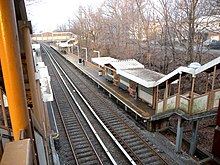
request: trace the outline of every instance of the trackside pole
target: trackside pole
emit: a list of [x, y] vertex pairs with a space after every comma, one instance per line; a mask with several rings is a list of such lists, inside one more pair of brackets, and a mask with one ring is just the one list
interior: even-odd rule
[[197, 139], [198, 125], [199, 121], [197, 120], [195, 121], [193, 121], [192, 136], [190, 146], [190, 150], [189, 151], [190, 155], [194, 155], [195, 153], [197, 143]]
[[8, 101], [9, 109], [14, 137], [15, 140], [19, 140], [19, 136], [21, 131], [26, 131], [28, 128], [28, 120], [27, 107], [25, 91], [24, 81], [22, 69], [20, 53], [19, 40], [15, 11], [14, 1], [10, 0], [0, 0], [0, 56], [3, 75], [6, 92], [7, 97]]
[[176, 140], [176, 146], [175, 151], [178, 153], [182, 152], [181, 151], [182, 142], [183, 132], [183, 121], [182, 117], [179, 116], [178, 119], [177, 131]]

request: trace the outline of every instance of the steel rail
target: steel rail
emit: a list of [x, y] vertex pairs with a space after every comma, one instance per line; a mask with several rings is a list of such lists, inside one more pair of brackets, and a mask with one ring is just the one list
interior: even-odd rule
[[[167, 160], [165, 160], [150, 146], [141, 136], [140, 138], [140, 134], [139, 136], [136, 131], [133, 130], [128, 124], [124, 122], [124, 124], [128, 129], [132, 131], [133, 134], [141, 140], [143, 144], [151, 150], [155, 156], [159, 157], [159, 158], [164, 164], [168, 164], [169, 163], [165, 161]], [[78, 94], [79, 92], [80, 94], [80, 96], [83, 97], [90, 107], [91, 103], [90, 104], [88, 100], [88, 103], [87, 101], [84, 97], [84, 96], [77, 88], [72, 82], [70, 79], [71, 78], [68, 78], [70, 82], [74, 87]], [[105, 104], [105, 102], [95, 93], [93, 94], [97, 96], [95, 97], [98, 97], [101, 102], [109, 108], [107, 109], [110, 109], [115, 116], [118, 117], [116, 113], [112, 110], [112, 108], [107, 105], [109, 104]], [[83, 84], [86, 86], [87, 86], [89, 90], [89, 87], [86, 85], [88, 84]], [[92, 110], [94, 110], [94, 106], [93, 108], [91, 107]], [[66, 76], [68, 75], [64, 72], [64, 73]], [[96, 112], [94, 112], [96, 116], [97, 115]], [[100, 117], [99, 115], [98, 117]]]
[[[78, 89], [73, 83], [69, 77], [62, 68], [57, 62], [54, 58], [53, 56], [49, 56], [54, 59], [54, 61], [59, 68], [68, 80], [69, 82], [73, 87], [78, 94], [90, 110], [92, 113], [102, 126], [112, 139], [119, 148], [129, 161], [131, 164], [136, 165], [136, 163], [124, 148], [111, 132], [102, 121], [95, 112], [88, 102], [81, 93]], [[74, 96], [72, 95], [74, 99], [75, 100]]]
[[[71, 141], [70, 136], [68, 132], [67, 128], [65, 124], [65, 122], [61, 113], [59, 105], [57, 102], [57, 98], [55, 94], [54, 96], [54, 98], [56, 105], [57, 105], [59, 114], [64, 128], [67, 138], [69, 142], [70, 147], [75, 160], [77, 165], [79, 165], [78, 159], [74, 150], [74, 148]], [[53, 87], [52, 88], [53, 90]]]
[[[73, 111], [74, 108], [72, 106], [70, 102], [70, 100], [67, 95], [67, 94], [64, 89], [64, 88], [61, 84], [61, 82], [59, 82], [64, 93], [65, 97], [69, 104], [73, 113], [74, 114], [78, 124], [79, 124], [81, 128], [87, 139], [87, 140], [89, 143], [95, 154], [98, 159], [98, 160], [100, 163], [101, 165], [102, 163], [102, 162], [99, 156], [98, 155], [98, 154], [95, 149], [90, 139], [89, 138], [89, 137], [84, 128], [80, 120], [75, 111]], [[63, 81], [62, 77], [60, 77], [61, 75], [58, 76], [61, 78], [61, 79], [64, 84], [65, 88], [66, 86], [66, 85]], [[63, 117], [62, 113], [61, 114]], [[69, 90], [68, 91], [69, 93]]]
[[[93, 133], [96, 137], [98, 141], [109, 158], [111, 160], [112, 164], [116, 165], [117, 164], [113, 157], [108, 149], [105, 145], [104, 143], [94, 128], [89, 120], [85, 114], [77, 101], [73, 95], [71, 91], [67, 85], [65, 81], [62, 77], [55, 64], [54, 65], [54, 61], [53, 61], [51, 56], [48, 56], [50, 59], [60, 78], [68, 91], [71, 96], [71, 97], [74, 101], [80, 111], [88, 124]], [[49, 53], [46, 49], [45, 51], [47, 51], [49, 55]]]

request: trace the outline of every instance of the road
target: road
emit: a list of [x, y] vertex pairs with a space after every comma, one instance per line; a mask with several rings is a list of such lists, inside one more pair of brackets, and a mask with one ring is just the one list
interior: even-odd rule
[[[205, 47], [203, 47], [202, 50], [203, 53], [206, 54], [216, 55], [220, 55], [220, 49], [209, 49]], [[186, 50], [184, 47], [179, 46], [175, 46], [175, 49], [183, 51], [187, 51]], [[196, 46], [194, 46], [194, 50], [196, 53]]]
[[220, 49], [208, 49], [204, 47], [203, 48], [203, 52], [207, 54], [218, 55], [220, 55]]

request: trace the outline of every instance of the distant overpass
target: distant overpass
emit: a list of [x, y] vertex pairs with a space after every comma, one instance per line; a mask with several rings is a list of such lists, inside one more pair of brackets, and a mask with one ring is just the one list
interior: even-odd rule
[[35, 41], [54, 41], [58, 42], [65, 41], [69, 40], [71, 38], [75, 38], [76, 35], [71, 32], [44, 32], [42, 33], [38, 33], [32, 34], [32, 40]]

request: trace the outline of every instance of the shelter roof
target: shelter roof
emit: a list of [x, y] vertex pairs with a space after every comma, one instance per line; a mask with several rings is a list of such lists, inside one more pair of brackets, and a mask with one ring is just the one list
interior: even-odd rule
[[157, 81], [165, 76], [165, 75], [148, 69], [144, 68], [140, 68], [136, 69], [130, 69], [120, 70], [119, 73], [121, 75], [141, 85], [149, 88], [150, 87], [156, 86], [155, 85], [156, 81]]
[[109, 64], [113, 61], [117, 61], [117, 59], [110, 57], [97, 57], [99, 58], [94, 58], [90, 59], [93, 60], [91, 61], [98, 65], [104, 67], [104, 65]]
[[118, 74], [119, 70], [126, 69], [131, 69], [144, 68], [144, 65], [138, 62], [137, 60], [133, 59], [129, 59], [127, 60], [123, 60], [113, 61], [109, 63], [116, 69], [116, 73]]

